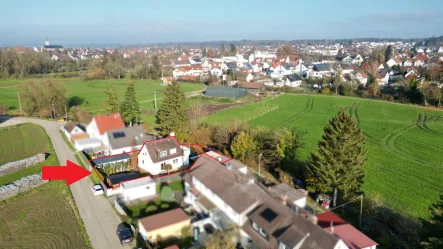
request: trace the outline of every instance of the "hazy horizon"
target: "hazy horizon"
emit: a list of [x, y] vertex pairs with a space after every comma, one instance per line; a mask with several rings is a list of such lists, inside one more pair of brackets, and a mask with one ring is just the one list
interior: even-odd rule
[[66, 46], [89, 44], [115, 44], [128, 45], [166, 43], [253, 40], [299, 40], [369, 38], [423, 38], [443, 35], [443, 1], [434, 0], [422, 1], [388, 1], [376, 0], [369, 2], [358, 2], [346, 0], [338, 3], [324, 0], [317, 0], [314, 4], [306, 2], [288, 2], [281, 0], [268, 1], [256, 0], [210, 2], [201, 0], [187, 1], [172, 0], [167, 2], [156, 0], [145, 1], [137, 0], [124, 2], [113, 0], [105, 1], [101, 0], [93, 1], [80, 0], [73, 2], [63, 2], [49, 0], [44, 3], [36, 1], [17, 0], [0, 3], [0, 8], [6, 10], [0, 18], [0, 46], [41, 46], [47, 36], [51, 43]]

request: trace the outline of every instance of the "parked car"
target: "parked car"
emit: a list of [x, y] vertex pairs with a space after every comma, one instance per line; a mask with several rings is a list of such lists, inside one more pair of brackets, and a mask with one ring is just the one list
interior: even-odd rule
[[98, 196], [96, 195], [100, 195], [104, 194], [104, 192], [102, 186], [99, 184], [95, 184], [97, 185], [92, 186], [92, 190], [94, 194], [94, 195]]
[[124, 245], [132, 242], [133, 240], [133, 235], [131, 227], [128, 223], [122, 222], [124, 223], [119, 224], [117, 230], [117, 234], [122, 245]]

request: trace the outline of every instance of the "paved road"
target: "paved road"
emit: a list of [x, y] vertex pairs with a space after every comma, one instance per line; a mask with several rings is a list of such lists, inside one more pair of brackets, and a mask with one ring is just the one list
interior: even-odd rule
[[[113, 209], [110, 202], [103, 196], [94, 196], [91, 190], [92, 182], [89, 177], [81, 180], [71, 185], [70, 188], [82, 219], [92, 244], [95, 249], [119, 249], [123, 248], [120, 243], [115, 232], [118, 225], [121, 221]], [[63, 125], [61, 122], [17, 117], [4, 121], [8, 117], [0, 116], [0, 127], [12, 125], [27, 122], [34, 123], [43, 126], [51, 140], [56, 153], [61, 164], [66, 166], [66, 160], [78, 163], [73, 153], [63, 139], [58, 129]]]

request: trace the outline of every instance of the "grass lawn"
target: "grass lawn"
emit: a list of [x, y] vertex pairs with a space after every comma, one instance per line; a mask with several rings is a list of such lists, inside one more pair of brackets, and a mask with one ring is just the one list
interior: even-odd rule
[[[54, 79], [58, 81], [64, 82], [69, 91], [70, 103], [72, 105], [80, 105], [84, 107], [89, 111], [97, 113], [103, 112], [104, 107], [103, 103], [106, 97], [103, 91], [111, 81], [107, 80], [98, 80], [84, 81], [80, 78], [69, 78], [67, 79]], [[137, 99], [140, 103], [140, 110], [154, 110], [154, 91], [157, 91], [157, 105], [160, 106], [166, 86], [162, 86], [159, 81], [122, 79], [120, 80], [112, 80], [112, 83], [116, 86], [120, 100], [122, 100], [124, 96], [127, 82], [134, 81], [136, 86]], [[0, 80], [0, 104], [7, 104], [17, 111], [18, 107], [18, 100], [17, 96], [18, 90], [17, 85], [21, 82], [28, 80], [33, 80], [40, 81], [45, 79], [28, 79], [18, 80], [14, 79], [12, 80]], [[205, 88], [205, 84], [189, 83], [180, 83], [185, 92], [201, 91]]]
[[157, 184], [156, 187], [156, 193], [159, 194], [161, 189], [161, 187], [166, 186], [164, 185], [169, 185], [172, 191], [183, 191], [184, 189], [184, 185], [182, 180], [178, 180], [173, 182], [167, 183], [165, 182], [161, 184]]
[[[53, 181], [26, 192], [0, 202], [0, 248], [27, 248], [31, 247], [42, 248], [91, 248], [90, 243], [69, 188], [61, 181]], [[51, 154], [44, 162], [15, 173], [0, 177], [0, 186], [25, 176], [41, 172], [41, 165], [60, 165], [49, 139], [42, 127], [32, 124], [23, 124], [0, 132], [2, 153], [10, 158], [24, 158], [37, 152], [47, 152]], [[12, 156], [11, 150], [15, 151]]]
[[75, 207], [75, 204], [68, 187], [65, 186], [64, 182], [58, 181], [54, 182], [50, 182], [27, 192], [0, 202], [0, 248], [86, 248], [92, 248]]
[[136, 218], [141, 218], [154, 214], [160, 213], [180, 207], [179, 206], [179, 204], [175, 202], [163, 202], [158, 198], [148, 202], [144, 202], [134, 205], [127, 207], [123, 207], [128, 216], [132, 218], [132, 219]]
[[13, 161], [19, 160], [33, 156], [39, 153], [46, 153], [51, 150], [49, 140], [43, 128], [34, 124], [26, 123], [15, 126], [11, 126], [4, 128], [0, 128], [0, 165]]
[[[264, 126], [272, 129], [293, 128], [301, 134], [302, 147], [298, 149], [298, 159], [303, 162], [308, 158], [310, 153], [316, 149], [324, 128], [332, 117], [342, 108], [347, 108], [358, 121], [366, 136], [368, 152], [368, 161], [365, 166], [366, 175], [363, 190], [366, 195], [379, 193], [388, 205], [401, 213], [415, 217], [429, 218], [428, 207], [439, 198], [439, 194], [443, 192], [443, 162], [442, 158], [443, 144], [443, 112], [423, 109], [416, 107], [363, 99], [320, 95], [311, 96], [286, 94], [273, 99], [268, 98], [263, 101], [263, 106], [278, 106], [278, 108], [250, 121], [251, 127]], [[260, 108], [259, 104], [251, 103], [244, 106], [217, 113], [205, 118], [208, 123], [228, 122], [235, 119], [249, 120], [246, 115], [253, 117], [262, 114], [266, 107]]]

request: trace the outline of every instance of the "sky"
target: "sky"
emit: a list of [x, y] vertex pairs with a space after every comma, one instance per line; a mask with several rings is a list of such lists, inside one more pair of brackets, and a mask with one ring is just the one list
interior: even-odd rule
[[225, 41], [246, 39], [257, 40], [337, 39], [358, 38], [417, 38], [443, 35], [443, 0], [377, 0], [365, 1], [347, 0], [333, 1], [319, 0], [311, 1], [289, 0], [128, 0], [77, 0], [73, 1], [61, 0], [47, 0], [43, 1], [27, 0], [0, 0], [1, 13], [0, 18], [0, 46], [20, 45], [25, 46], [40, 45], [44, 43], [46, 37], [54, 44], [68, 45], [77, 44], [107, 44], [111, 43], [130, 44], [141, 44], [171, 42], [193, 42], [225, 40]]

